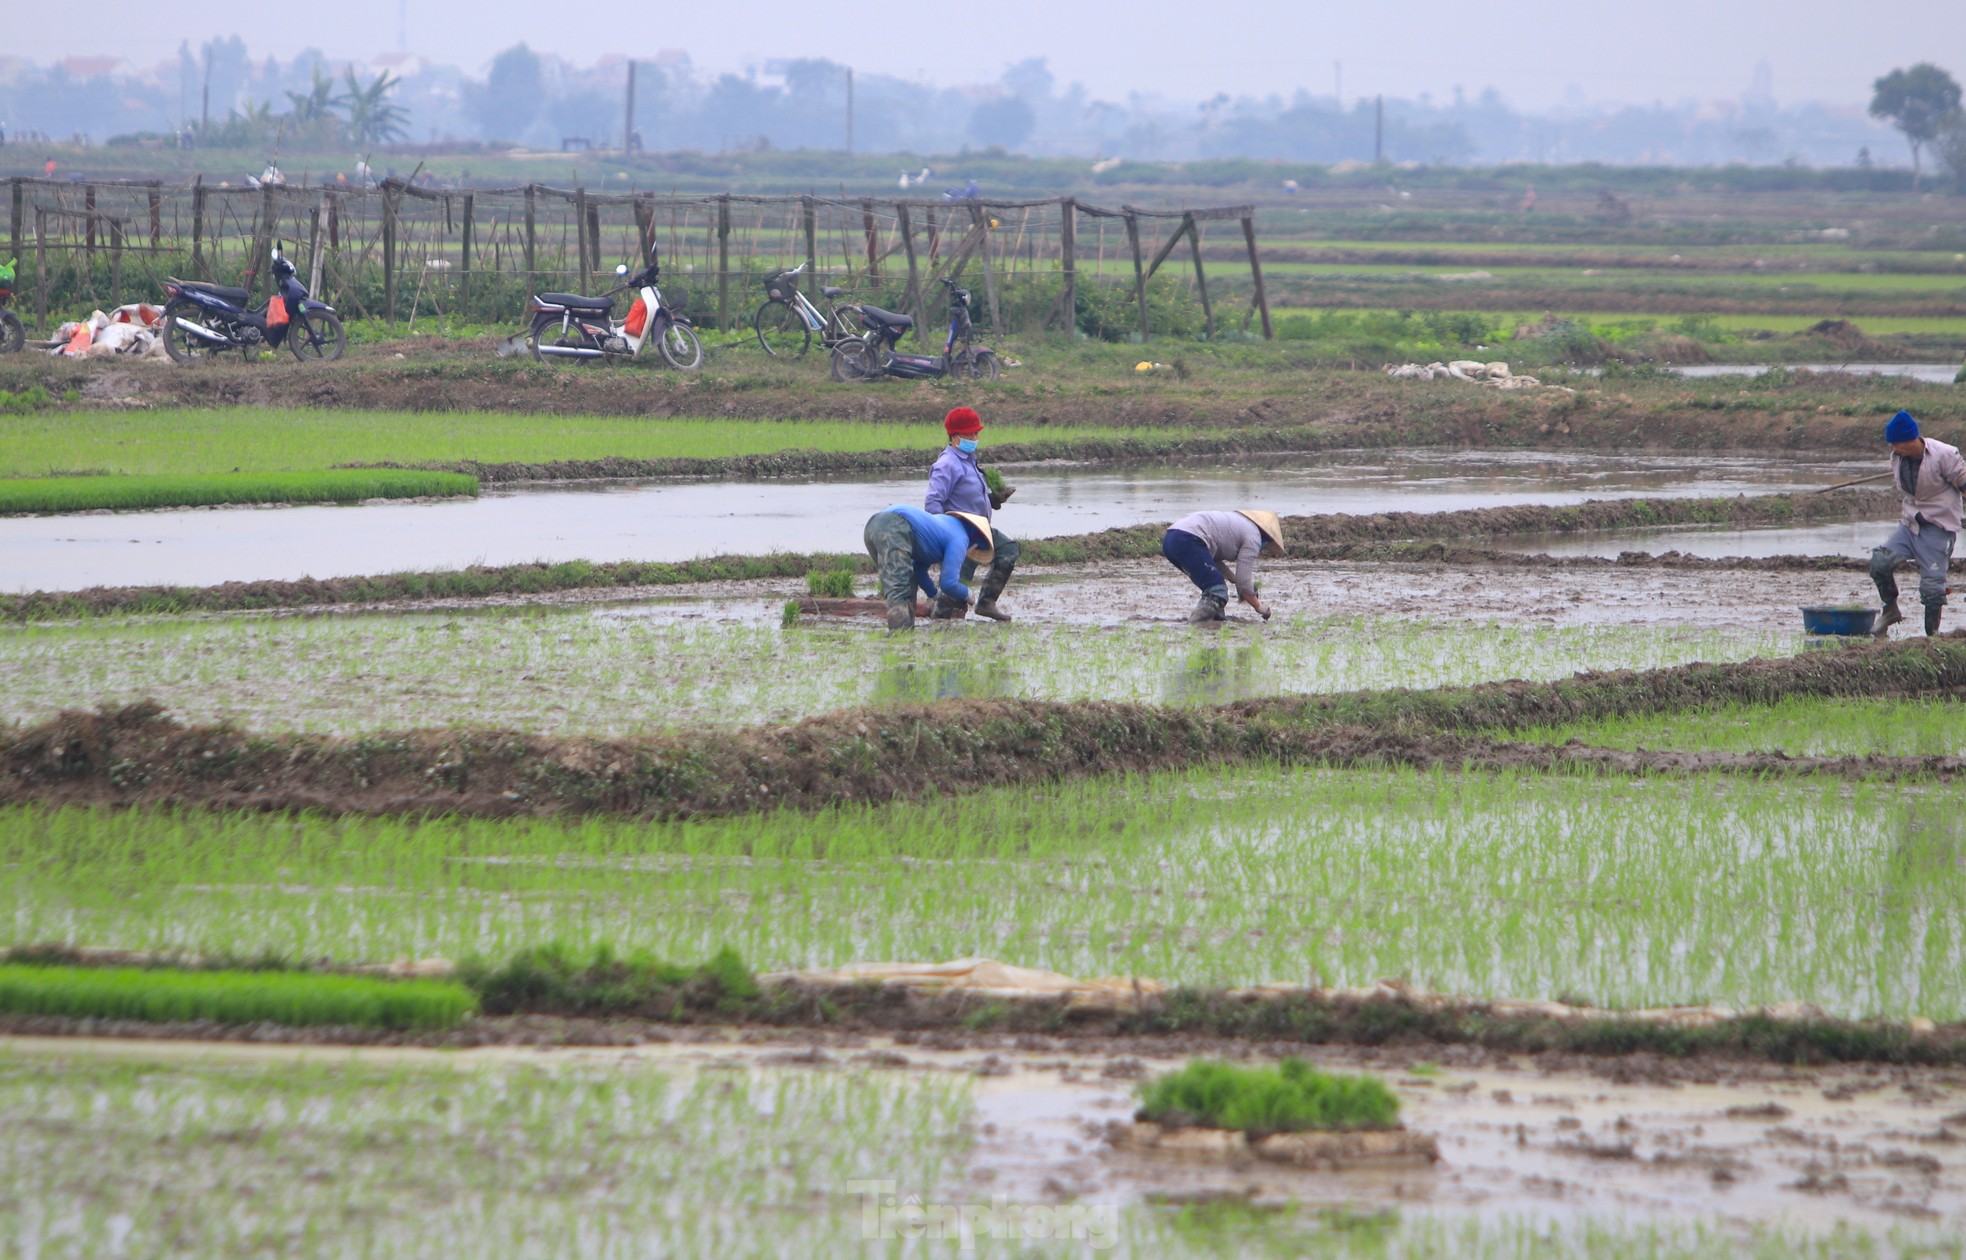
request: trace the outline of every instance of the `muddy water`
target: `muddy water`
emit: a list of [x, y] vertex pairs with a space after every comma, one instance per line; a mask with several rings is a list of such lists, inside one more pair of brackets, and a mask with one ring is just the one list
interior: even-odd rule
[[[1956, 364], [1857, 363], [1840, 364], [1804, 364], [1784, 365], [1791, 369], [1822, 373], [1899, 377], [1934, 384], [1952, 384], [1961, 367]], [[1676, 374], [1689, 378], [1705, 378], [1760, 375], [1770, 370], [1766, 365], [1742, 364], [1681, 365], [1672, 369]]]
[[1835, 555], [1863, 559], [1890, 534], [1896, 522], [1892, 519], [1780, 529], [1750, 530], [1715, 530], [1689, 527], [1577, 534], [1513, 535], [1502, 542], [1508, 550], [1564, 556], [1591, 556], [1614, 557], [1629, 550], [1659, 554], [1670, 550], [1701, 557], [1757, 557], [1781, 555]]
[[[474, 500], [422, 504], [181, 511], [0, 520], [0, 590], [19, 591], [150, 584], [208, 585], [233, 580], [320, 578], [570, 559], [676, 561], [709, 555], [801, 551], [857, 551], [866, 517], [893, 502], [919, 503], [923, 477], [878, 480], [629, 484], [493, 492]], [[1019, 491], [1000, 519], [1018, 537], [1041, 537], [1172, 519], [1196, 508], [1259, 505], [1284, 513], [1439, 511], [1517, 504], [1563, 504], [1592, 498], [1722, 495], [1804, 489], [1874, 470], [1873, 463], [1531, 453], [1342, 452], [1179, 469], [1036, 466], [1006, 470]]]
[[1420, 1051], [1374, 1052], [1304, 1048], [1300, 1052], [1326, 1069], [1380, 1073], [1400, 1097], [1404, 1125], [1437, 1138], [1443, 1159], [1434, 1169], [1311, 1173], [1265, 1164], [1238, 1166], [1113, 1150], [1105, 1134], [1132, 1114], [1137, 1079], [1180, 1066], [1189, 1048], [1146, 1041], [1107, 1049], [1039, 1038], [949, 1037], [947, 1050], [851, 1034], [681, 1028], [674, 1042], [627, 1047], [448, 1051], [44, 1038], [0, 1038], [0, 1048], [19, 1056], [91, 1054], [138, 1062], [387, 1063], [408, 1067], [490, 1070], [520, 1062], [535, 1070], [787, 1071], [878, 1070], [972, 1075], [977, 1139], [969, 1176], [977, 1202], [1113, 1204], [1223, 1197], [1259, 1206], [1291, 1204], [1499, 1221], [1766, 1224], [1826, 1233], [1840, 1221], [1867, 1228], [1954, 1231], [1966, 1224], [1966, 1159], [1959, 1136], [1966, 1083], [1957, 1072], [1867, 1068], [1795, 1069], [1756, 1064], [1609, 1061], [1548, 1070], [1527, 1059], [1488, 1058], [1436, 1067]]

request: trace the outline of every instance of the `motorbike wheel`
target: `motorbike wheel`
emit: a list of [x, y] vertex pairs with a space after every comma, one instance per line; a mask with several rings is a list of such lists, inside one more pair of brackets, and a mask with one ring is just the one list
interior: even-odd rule
[[848, 339], [840, 342], [832, 350], [830, 363], [832, 380], [844, 383], [867, 381], [879, 375], [878, 364], [872, 347], [863, 339]]
[[25, 336], [24, 327], [18, 317], [10, 310], [0, 308], [0, 354], [10, 354], [22, 351], [25, 344]]
[[759, 343], [768, 355], [779, 358], [802, 358], [811, 344], [811, 333], [800, 314], [786, 303], [768, 301], [760, 306], [754, 318], [754, 326]]
[[[231, 348], [229, 341], [224, 344], [212, 343], [186, 331], [187, 327], [204, 327], [200, 321], [186, 317], [177, 311], [167, 310], [163, 323], [162, 333], [165, 350], [171, 359], [180, 364], [210, 361], [222, 350]], [[245, 351], [246, 360], [250, 362], [254, 355]]]
[[704, 360], [700, 342], [693, 330], [686, 325], [679, 323], [670, 323], [661, 331], [658, 342], [658, 350], [662, 359], [672, 367], [686, 371], [698, 369]]
[[994, 381], [1000, 378], [1001, 364], [994, 352], [987, 350], [980, 350], [957, 362], [955, 373], [958, 378], [988, 381]]
[[545, 363], [546, 357], [540, 352], [540, 335], [535, 331], [526, 338], [526, 346], [534, 363]]
[[346, 336], [341, 322], [334, 313], [316, 311], [301, 313], [293, 318], [286, 337], [287, 344], [296, 358], [303, 362], [333, 362], [341, 359], [346, 347]]

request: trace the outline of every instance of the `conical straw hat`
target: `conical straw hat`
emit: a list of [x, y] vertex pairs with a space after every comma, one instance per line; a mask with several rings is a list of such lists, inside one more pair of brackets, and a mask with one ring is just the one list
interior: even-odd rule
[[1274, 546], [1280, 555], [1285, 551], [1285, 546], [1278, 515], [1271, 511], [1238, 509], [1237, 512], [1256, 525], [1259, 529]]
[[967, 522], [978, 530], [984, 540], [984, 545], [970, 547], [966, 554], [968, 559], [980, 565], [988, 565], [993, 562], [994, 550], [993, 532], [990, 521], [982, 515], [962, 512], [952, 512], [948, 514]]

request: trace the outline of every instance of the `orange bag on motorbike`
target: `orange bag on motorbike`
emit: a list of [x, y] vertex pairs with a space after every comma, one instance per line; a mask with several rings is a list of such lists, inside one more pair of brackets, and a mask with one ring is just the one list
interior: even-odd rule
[[628, 336], [638, 338], [642, 336], [647, 323], [648, 313], [645, 302], [638, 297], [630, 309], [625, 324], [625, 331]]
[[288, 324], [289, 318], [285, 302], [282, 296], [276, 294], [271, 297], [268, 305], [265, 320], [268, 329], [283, 327]]

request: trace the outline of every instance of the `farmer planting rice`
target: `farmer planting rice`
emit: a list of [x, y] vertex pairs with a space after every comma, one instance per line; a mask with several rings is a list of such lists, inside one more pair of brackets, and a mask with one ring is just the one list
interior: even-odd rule
[[[925, 511], [932, 514], [966, 514], [981, 518], [987, 525], [995, 549], [974, 608], [977, 615], [999, 621], [1011, 621], [1011, 615], [1000, 610], [997, 602], [1014, 569], [1019, 552], [1017, 543], [994, 527], [994, 512], [1010, 494], [992, 490], [976, 460], [978, 437], [983, 427], [978, 413], [970, 407], [956, 407], [946, 414], [944, 425], [948, 443], [932, 467], [924, 504]], [[961, 567], [960, 582], [970, 582], [980, 561], [972, 558]]]
[[1222, 567], [1233, 567], [1238, 598], [1268, 620], [1272, 611], [1259, 599], [1254, 583], [1254, 568], [1257, 557], [1279, 558], [1285, 550], [1278, 516], [1273, 512], [1254, 510], [1195, 512], [1175, 522], [1163, 536], [1162, 553], [1174, 566], [1188, 575], [1202, 595], [1187, 619], [1192, 623], [1218, 622], [1226, 618], [1227, 586]]
[[1966, 490], [1966, 462], [1956, 447], [1922, 436], [1914, 416], [1902, 409], [1886, 424], [1884, 437], [1891, 447], [1891, 475], [1901, 495], [1901, 523], [1872, 554], [1870, 572], [1884, 605], [1875, 633], [1885, 638], [1891, 625], [1903, 620], [1893, 568], [1908, 558], [1917, 562], [1920, 600], [1924, 608], [1924, 629], [1927, 636], [1937, 634], [1946, 597], [1949, 565], [1962, 514], [1962, 490]]
[[[917, 587], [935, 602], [933, 617], [951, 619], [969, 606], [970, 590], [952, 574], [979, 564], [991, 564], [992, 531], [988, 519], [971, 513], [932, 514], [906, 505], [897, 505], [871, 516], [863, 532], [866, 549], [876, 565], [890, 630], [910, 629], [914, 624], [914, 595]], [[940, 565], [940, 585], [929, 572], [930, 565]]]

